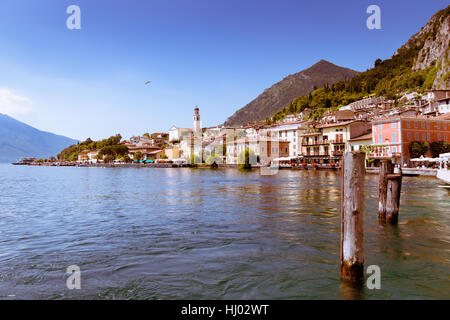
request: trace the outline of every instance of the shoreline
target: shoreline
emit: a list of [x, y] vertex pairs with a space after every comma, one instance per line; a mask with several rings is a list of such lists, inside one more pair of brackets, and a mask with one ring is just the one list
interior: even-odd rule
[[[20, 164], [27, 166], [57, 167], [66, 167], [89, 168], [179, 168], [202, 169], [215, 170], [209, 165], [205, 164], [194, 166], [183, 164], [166, 164], [162, 163], [158, 164], [138, 164], [134, 163], [108, 164], [80, 164], [68, 163], [56, 164], [45, 163], [41, 164]], [[413, 176], [436, 177], [438, 169], [424, 168], [402, 168], [403, 174], [405, 176]], [[314, 167], [310, 166], [306, 167], [299, 167], [279, 166], [278, 170], [330, 170], [337, 171], [341, 169], [340, 167]], [[238, 169], [238, 164], [218, 164], [218, 169]], [[366, 167], [366, 174], [379, 174], [379, 167]], [[262, 166], [253, 166], [252, 169], [257, 169], [262, 168]]]

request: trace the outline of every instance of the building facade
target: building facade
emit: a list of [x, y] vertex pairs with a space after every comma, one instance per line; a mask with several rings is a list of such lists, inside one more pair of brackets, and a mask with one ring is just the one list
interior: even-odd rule
[[414, 141], [423, 141], [429, 143], [437, 141], [441, 141], [450, 142], [450, 120], [441, 119], [438, 117], [429, 118], [425, 117], [404, 117], [400, 116], [391, 118], [377, 119], [372, 122], [372, 126], [373, 142], [376, 147], [376, 151], [370, 155], [375, 159], [392, 158], [394, 163], [403, 164], [408, 163], [411, 157], [409, 151], [410, 144]]

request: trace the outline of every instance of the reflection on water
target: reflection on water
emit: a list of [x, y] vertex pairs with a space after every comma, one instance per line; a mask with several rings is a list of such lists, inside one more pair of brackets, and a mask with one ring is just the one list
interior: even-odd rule
[[[448, 191], [438, 188], [438, 180], [431, 178], [404, 177], [399, 226], [380, 225], [377, 220], [377, 176], [366, 176], [365, 251], [366, 267], [373, 264], [380, 266], [382, 275], [382, 290], [355, 289], [339, 281], [340, 173], [335, 171], [295, 171], [283, 170], [276, 176], [260, 176], [257, 171], [243, 172], [232, 170], [62, 168], [0, 166], [0, 174], [0, 297], [51, 299], [79, 298], [98, 299], [371, 299], [449, 298], [449, 231], [450, 195]], [[65, 269], [74, 263], [82, 269], [82, 291], [68, 291], [65, 285]]]

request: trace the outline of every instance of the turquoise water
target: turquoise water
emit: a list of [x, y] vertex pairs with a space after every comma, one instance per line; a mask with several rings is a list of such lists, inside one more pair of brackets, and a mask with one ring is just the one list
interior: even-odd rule
[[[449, 299], [450, 277], [450, 191], [438, 188], [439, 182], [436, 178], [404, 177], [399, 226], [380, 225], [377, 221], [377, 176], [366, 175], [365, 248], [365, 266], [378, 265], [381, 269], [381, 290], [353, 289], [342, 285], [339, 279], [340, 186], [339, 173], [332, 171], [282, 171], [276, 176], [261, 176], [258, 171], [243, 173], [236, 170], [142, 169], [71, 168], [67, 167], [19, 167], [0, 164], [0, 299], [323, 299]], [[66, 286], [66, 267], [77, 264], [81, 269], [81, 290], [68, 290]]]

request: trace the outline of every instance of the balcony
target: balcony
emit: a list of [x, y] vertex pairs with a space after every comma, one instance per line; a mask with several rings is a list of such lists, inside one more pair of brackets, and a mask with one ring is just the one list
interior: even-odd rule
[[343, 150], [336, 150], [332, 152], [332, 155], [335, 156], [342, 156], [344, 152]]
[[319, 140], [315, 141], [306, 141], [308, 142], [304, 141], [302, 142], [302, 146], [310, 146], [325, 145], [329, 144], [328, 140]]
[[330, 140], [330, 143], [333, 144], [343, 144], [347, 143], [342, 139], [339, 139], [337, 140]]
[[389, 153], [383, 152], [385, 153], [370, 153], [369, 156], [371, 158], [379, 159], [388, 158], [397, 158], [401, 157], [401, 153]]
[[327, 152], [312, 152], [304, 154], [305, 157], [310, 157], [319, 156], [326, 157], [324, 156], [329, 156], [329, 153]]

